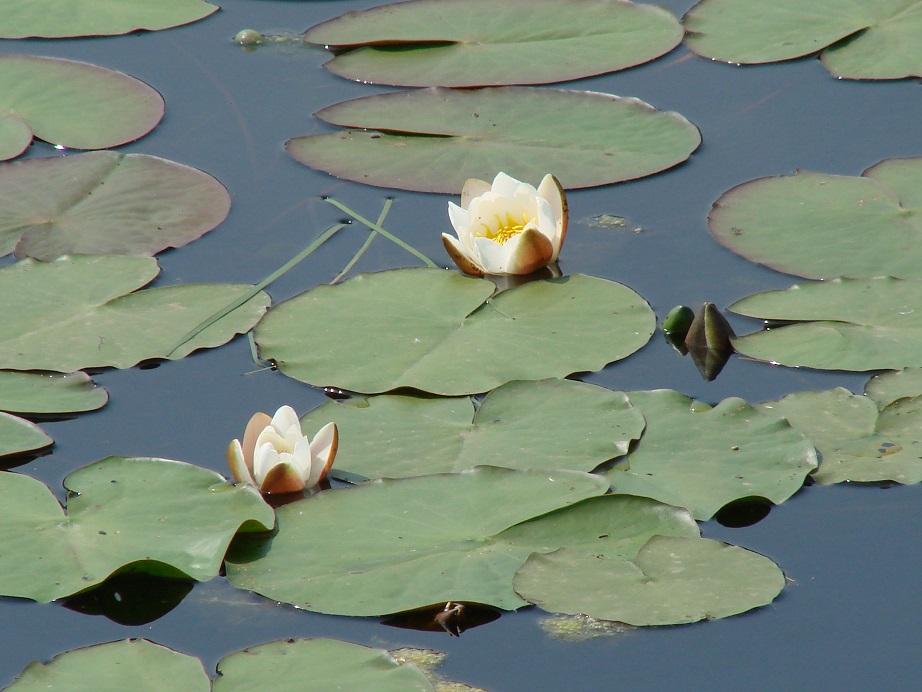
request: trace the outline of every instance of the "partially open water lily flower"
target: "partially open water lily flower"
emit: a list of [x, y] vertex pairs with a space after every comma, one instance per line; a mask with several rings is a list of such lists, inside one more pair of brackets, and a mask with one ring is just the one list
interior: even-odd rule
[[293, 408], [286, 405], [278, 409], [272, 419], [265, 413], [258, 412], [252, 416], [247, 426], [242, 444], [236, 439], [229, 445], [227, 453], [230, 469], [237, 482], [247, 483], [256, 487], [263, 493], [272, 494], [292, 493], [312, 488], [326, 478], [333, 463], [338, 446], [338, 432], [335, 424], [331, 422], [321, 428], [312, 440], [302, 433], [299, 420]]
[[530, 274], [557, 260], [567, 230], [568, 212], [565, 194], [558, 180], [552, 174], [545, 175], [537, 189], [500, 171], [491, 185], [482, 180], [470, 179], [464, 183], [460, 206], [449, 202], [449, 216], [458, 238], [442, 233], [443, 243], [452, 260], [465, 273], [477, 276], [485, 274]]

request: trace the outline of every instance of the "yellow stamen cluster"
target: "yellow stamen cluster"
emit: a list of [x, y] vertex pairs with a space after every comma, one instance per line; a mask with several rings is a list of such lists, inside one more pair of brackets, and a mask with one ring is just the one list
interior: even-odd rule
[[480, 237], [485, 237], [503, 245], [513, 237], [521, 233], [531, 220], [524, 211], [522, 214], [521, 224], [512, 216], [511, 212], [507, 212], [505, 216], [505, 221], [499, 214], [495, 214], [496, 224], [495, 228], [482, 222], [483, 232]]

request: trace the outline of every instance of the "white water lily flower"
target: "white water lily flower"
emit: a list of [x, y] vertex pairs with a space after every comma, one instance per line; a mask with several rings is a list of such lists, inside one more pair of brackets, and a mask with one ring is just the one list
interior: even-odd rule
[[459, 268], [466, 273], [477, 276], [485, 274], [530, 274], [556, 261], [567, 231], [568, 212], [565, 194], [558, 180], [548, 173], [537, 188], [500, 172], [491, 185], [481, 180], [469, 179], [464, 184], [461, 197], [461, 206], [449, 202], [449, 216], [458, 238], [442, 233], [442, 240], [447, 252]]
[[333, 463], [338, 446], [338, 432], [335, 424], [331, 422], [321, 428], [312, 440], [302, 433], [299, 420], [293, 408], [287, 405], [279, 408], [271, 419], [267, 414], [259, 412], [252, 416], [246, 428], [243, 443], [236, 439], [230, 443], [227, 453], [230, 469], [237, 482], [247, 483], [256, 487], [263, 493], [276, 494], [296, 492], [312, 488], [326, 478]]

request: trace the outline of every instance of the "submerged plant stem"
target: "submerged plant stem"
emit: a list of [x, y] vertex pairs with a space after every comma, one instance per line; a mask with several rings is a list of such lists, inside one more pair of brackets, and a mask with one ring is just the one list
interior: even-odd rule
[[252, 287], [250, 291], [212, 315], [184, 335], [169, 352], [166, 357], [170, 358], [176, 351], [206, 329], [239, 307], [243, 305], [254, 297], [269, 284], [276, 280], [308, 256], [347, 224], [339, 223], [328, 228], [303, 250], [274, 272]]
[[[375, 229], [371, 229], [370, 233], [361, 247], [343, 269], [342, 271], [338, 273], [330, 283], [330, 285], [336, 284], [341, 278], [347, 274], [358, 261], [363, 256], [378, 233]], [[387, 198], [376, 222], [377, 225], [382, 226], [390, 210], [393, 201], [391, 198]]]
[[419, 259], [431, 268], [438, 268], [438, 266], [430, 259], [411, 246], [382, 227], [379, 223], [375, 223], [358, 214], [337, 200], [330, 198], [325, 198], [326, 201], [350, 216], [360, 223], [375, 231]]

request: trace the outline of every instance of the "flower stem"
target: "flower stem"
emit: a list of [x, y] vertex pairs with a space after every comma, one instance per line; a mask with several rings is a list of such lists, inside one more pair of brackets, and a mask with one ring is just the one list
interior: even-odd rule
[[188, 332], [175, 344], [166, 357], [171, 358], [177, 350], [196, 337], [203, 331], [221, 319], [253, 298], [268, 285], [280, 277], [308, 256], [336, 233], [347, 225], [339, 222], [328, 228], [303, 250], [274, 272], [252, 287], [248, 292], [215, 313]]
[[[330, 285], [336, 284], [342, 277], [346, 275], [357, 262], [362, 257], [378, 234], [376, 230], [372, 229], [364, 243], [354, 256], [347, 264], [342, 271], [338, 273], [330, 283]], [[382, 226], [393, 202], [392, 198], [387, 198], [376, 222], [377, 225]]]
[[439, 268], [434, 262], [414, 248], [383, 228], [379, 223], [375, 223], [360, 215], [335, 199], [327, 197], [323, 200], [328, 202], [360, 223], [375, 231], [419, 259], [431, 268]]

